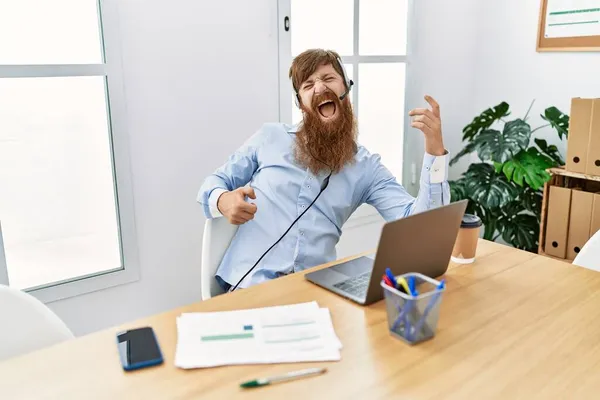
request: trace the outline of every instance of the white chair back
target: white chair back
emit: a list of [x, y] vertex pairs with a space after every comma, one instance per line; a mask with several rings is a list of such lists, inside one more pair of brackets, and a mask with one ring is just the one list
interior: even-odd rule
[[0, 284], [0, 360], [5, 359], [39, 349], [73, 338], [73, 334], [60, 318], [56, 315], [43, 303], [28, 293]]
[[215, 277], [216, 272], [226, 251], [237, 231], [238, 226], [229, 223], [227, 219], [223, 217], [209, 219], [205, 222], [202, 249], [201, 282], [201, 292], [202, 300], [206, 300], [223, 292]]
[[600, 231], [597, 231], [586, 243], [577, 255], [573, 263], [575, 265], [598, 271], [600, 272]]

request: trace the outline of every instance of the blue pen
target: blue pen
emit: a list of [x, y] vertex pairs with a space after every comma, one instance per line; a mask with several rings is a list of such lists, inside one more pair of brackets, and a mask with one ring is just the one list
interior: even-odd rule
[[386, 268], [385, 272], [388, 277], [391, 281], [395, 289], [399, 288], [398, 287], [398, 283], [396, 279], [390, 269], [391, 268]]
[[417, 336], [420, 332], [427, 317], [429, 313], [434, 306], [441, 295], [442, 291], [445, 287], [445, 280], [442, 280], [437, 288], [437, 293], [434, 294], [431, 299], [424, 311], [423, 314], [418, 322], [415, 327], [415, 341]]
[[412, 296], [418, 296], [418, 291], [416, 290], [415, 283], [415, 277], [413, 276], [409, 276], [408, 279], [409, 288]]

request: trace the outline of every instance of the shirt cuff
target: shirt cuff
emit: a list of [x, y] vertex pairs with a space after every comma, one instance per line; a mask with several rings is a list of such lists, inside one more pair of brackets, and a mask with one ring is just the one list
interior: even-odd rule
[[435, 156], [430, 154], [426, 152], [424, 156], [423, 163], [423, 170], [421, 175], [423, 180], [427, 183], [433, 184], [437, 183], [441, 183], [447, 181], [448, 177], [449, 163], [449, 155], [447, 149], [445, 154], [441, 156]]
[[222, 213], [218, 210], [217, 203], [220, 196], [222, 194], [228, 190], [226, 190], [221, 188], [217, 188], [212, 191], [209, 197], [209, 205], [211, 216], [214, 218], [221, 217]]

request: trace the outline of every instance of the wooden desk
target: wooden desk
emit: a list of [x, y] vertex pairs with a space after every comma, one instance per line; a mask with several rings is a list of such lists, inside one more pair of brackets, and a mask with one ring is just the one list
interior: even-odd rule
[[[0, 363], [0, 398], [5, 399], [202, 399], [211, 398], [277, 399], [392, 398], [415, 399], [485, 399], [548, 398], [589, 399], [600, 397], [600, 274], [562, 262], [483, 241], [479, 245], [477, 262], [466, 266], [452, 265], [447, 275], [448, 289], [443, 299], [437, 335], [433, 340], [411, 347], [389, 335], [383, 301], [368, 307], [361, 307], [308, 283], [300, 273], [255, 287], [90, 335], [27, 355]], [[335, 328], [344, 346], [341, 362], [228, 367], [185, 371], [173, 367], [176, 338], [175, 317], [182, 312], [223, 310], [305, 302], [313, 300], [330, 309]], [[121, 370], [115, 344], [115, 334], [119, 329], [148, 325], [155, 328], [165, 356], [165, 365], [128, 374]], [[242, 381], [316, 365], [326, 365], [329, 370], [325, 375], [243, 392], [238, 385]]]

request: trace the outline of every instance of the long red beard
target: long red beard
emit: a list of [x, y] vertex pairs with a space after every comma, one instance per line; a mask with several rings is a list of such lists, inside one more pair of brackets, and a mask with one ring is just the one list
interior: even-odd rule
[[[312, 173], [316, 174], [323, 170], [330, 171], [336, 173], [353, 160], [357, 150], [356, 138], [357, 134], [356, 124], [350, 102], [348, 100], [342, 101], [331, 91], [327, 91], [322, 94], [313, 96], [311, 108], [301, 107], [303, 111], [303, 120], [298, 130], [296, 137], [295, 157], [298, 162], [309, 169]], [[333, 121], [325, 121], [320, 118], [317, 107], [323, 100], [332, 100], [335, 104], [337, 115]]]

